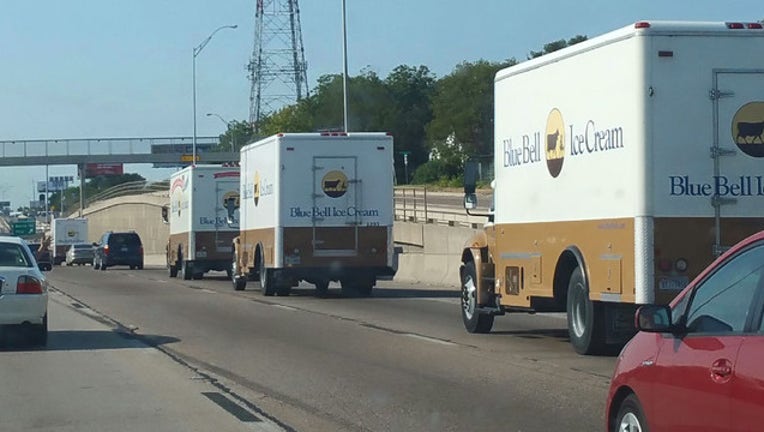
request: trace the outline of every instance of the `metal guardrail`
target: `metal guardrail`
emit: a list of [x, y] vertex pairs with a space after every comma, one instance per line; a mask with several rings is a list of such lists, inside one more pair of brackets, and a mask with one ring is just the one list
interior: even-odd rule
[[461, 206], [451, 206], [443, 204], [433, 204], [433, 193], [428, 193], [427, 187], [407, 186], [397, 186], [394, 190], [394, 216], [396, 221], [403, 221], [428, 224], [434, 224], [479, 228], [488, 220], [484, 216], [469, 216]]

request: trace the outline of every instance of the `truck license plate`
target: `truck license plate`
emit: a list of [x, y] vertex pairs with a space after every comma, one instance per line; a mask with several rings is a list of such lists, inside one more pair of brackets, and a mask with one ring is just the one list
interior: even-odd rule
[[658, 286], [659, 290], [669, 290], [676, 291], [681, 290], [685, 288], [689, 282], [689, 278], [685, 276], [674, 276], [672, 277], [664, 277], [660, 278], [658, 282]]

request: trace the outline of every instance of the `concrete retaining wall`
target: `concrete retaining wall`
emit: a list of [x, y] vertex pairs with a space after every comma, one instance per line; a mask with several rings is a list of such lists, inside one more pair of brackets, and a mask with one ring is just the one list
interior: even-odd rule
[[[402, 247], [403, 252], [399, 257], [399, 268], [395, 280], [442, 286], [459, 286], [459, 269], [461, 253], [464, 244], [478, 229], [431, 224], [397, 221], [394, 227], [394, 236], [396, 244]], [[161, 206], [169, 204], [166, 194], [157, 193], [116, 198], [98, 203], [86, 209], [83, 215], [89, 219], [89, 236], [91, 241], [97, 241], [105, 231], [135, 230], [142, 238], [145, 255], [164, 255], [170, 227], [161, 221]]]
[[85, 209], [83, 216], [88, 218], [89, 241], [93, 242], [98, 241], [103, 233], [107, 231], [120, 231], [135, 230], [141, 238], [144, 248], [144, 254], [164, 254], [166, 245], [169, 235], [169, 226], [163, 223], [161, 217], [161, 207], [170, 203], [165, 194], [147, 194], [141, 195], [122, 197], [112, 199], [97, 203]]

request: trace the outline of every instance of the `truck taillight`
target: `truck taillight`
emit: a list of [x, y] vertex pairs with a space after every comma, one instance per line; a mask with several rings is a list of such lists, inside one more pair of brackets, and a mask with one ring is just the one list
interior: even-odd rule
[[17, 282], [17, 294], [42, 294], [42, 282], [38, 279], [32, 276], [20, 276]]

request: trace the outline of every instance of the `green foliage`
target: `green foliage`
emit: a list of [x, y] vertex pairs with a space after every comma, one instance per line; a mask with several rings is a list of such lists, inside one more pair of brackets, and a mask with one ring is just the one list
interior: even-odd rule
[[[476, 157], [490, 158], [493, 153], [494, 113], [493, 88], [494, 76], [500, 69], [517, 64], [517, 60], [513, 58], [500, 62], [482, 60], [461, 63], [448, 75], [437, 79], [426, 66], [399, 65], [382, 80], [374, 71], [364, 70], [357, 76], [348, 77], [348, 131], [389, 131], [394, 135], [396, 173], [399, 184], [405, 184], [403, 152], [408, 153], [408, 169], [413, 183], [436, 183], [443, 186], [460, 187], [459, 180], [465, 160]], [[344, 124], [343, 80], [340, 74], [322, 75], [310, 96], [267, 116], [257, 125], [258, 133], [246, 122], [234, 122], [226, 133], [221, 136], [221, 149], [228, 150], [234, 141], [237, 148], [257, 138], [284, 132], [342, 131]], [[527, 58], [534, 58], [586, 40], [586, 36], [578, 35], [567, 40], [562, 39], [545, 44], [540, 52], [531, 51]], [[437, 159], [429, 160], [431, 154]]]
[[247, 121], [242, 121], [234, 120], [229, 123], [227, 130], [224, 133], [220, 135], [220, 142], [215, 151], [239, 151], [241, 147], [252, 141], [255, 136], [254, 130], [251, 124]]
[[587, 36], [583, 35], [577, 35], [567, 40], [562, 39], [548, 43], [544, 45], [542, 51], [530, 51], [527, 58], [530, 59], [536, 58], [541, 56], [587, 40]]
[[474, 63], [465, 62], [457, 66], [453, 72], [438, 81], [433, 99], [433, 119], [427, 127], [428, 144], [432, 150], [450, 166], [455, 165], [460, 172], [464, 161], [470, 155], [492, 154], [493, 150], [493, 79], [497, 71], [517, 63], [513, 58], [500, 63], [481, 60]]

